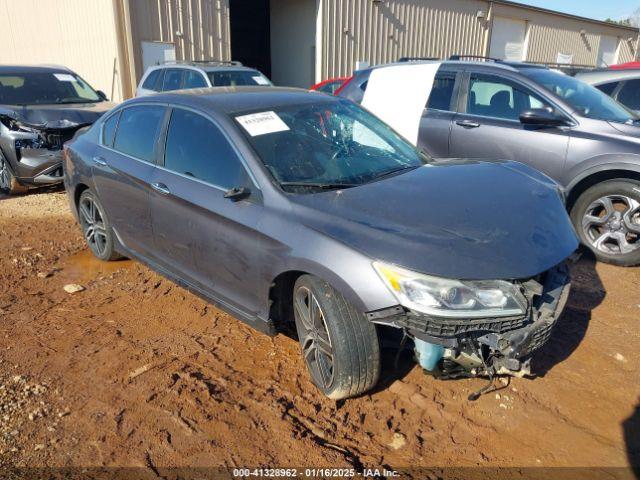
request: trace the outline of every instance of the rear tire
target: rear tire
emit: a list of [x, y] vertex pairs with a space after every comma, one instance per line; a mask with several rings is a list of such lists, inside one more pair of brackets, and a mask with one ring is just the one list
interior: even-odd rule
[[0, 192], [11, 195], [16, 194], [28, 192], [28, 187], [21, 184], [14, 175], [8, 162], [0, 150]]
[[293, 297], [295, 321], [304, 359], [313, 382], [325, 395], [332, 399], [341, 399], [359, 395], [371, 389], [378, 381], [381, 367], [379, 343], [375, 325], [366, 319], [365, 315], [357, 310], [337, 291], [326, 282], [312, 275], [302, 275], [295, 283]]
[[605, 181], [593, 186], [581, 194], [571, 210], [570, 216], [581, 241], [600, 261], [620, 266], [631, 266], [640, 264], [640, 182], [627, 179]]
[[80, 196], [78, 203], [78, 215], [81, 228], [88, 246], [94, 256], [103, 261], [111, 261], [119, 259], [123, 257], [113, 248], [115, 244], [113, 230], [101, 204], [94, 194], [89, 190], [85, 190]]

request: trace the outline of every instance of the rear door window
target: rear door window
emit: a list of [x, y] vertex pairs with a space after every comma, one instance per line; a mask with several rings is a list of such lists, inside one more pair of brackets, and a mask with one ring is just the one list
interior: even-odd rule
[[165, 72], [163, 84], [162, 91], [168, 91], [177, 90], [181, 88], [182, 80], [184, 71], [180, 69], [169, 69]]
[[610, 96], [612, 96], [613, 93], [618, 86], [620, 82], [612, 82], [604, 84], [595, 86], [604, 93]]
[[640, 110], [640, 79], [627, 80], [619, 91], [617, 95], [617, 100], [624, 105], [629, 108], [633, 110]]
[[156, 90], [156, 84], [160, 75], [161, 71], [162, 70], [158, 69], [150, 72], [143, 84], [142, 87], [149, 90]]
[[194, 70], [187, 70], [184, 73], [183, 89], [198, 88], [206, 87], [208, 86], [202, 74]]
[[219, 128], [210, 120], [199, 114], [187, 110], [176, 108], [172, 113], [168, 129], [165, 150], [164, 166], [171, 171], [200, 180], [225, 189], [246, 185], [246, 171], [232, 146]]
[[126, 108], [122, 111], [118, 125], [113, 148], [118, 151], [136, 158], [150, 163], [154, 163], [155, 158], [155, 146], [159, 131], [166, 108], [158, 105], [140, 105]]
[[446, 111], [451, 111], [456, 75], [454, 72], [440, 72], [435, 76], [433, 87], [427, 103], [427, 108]]

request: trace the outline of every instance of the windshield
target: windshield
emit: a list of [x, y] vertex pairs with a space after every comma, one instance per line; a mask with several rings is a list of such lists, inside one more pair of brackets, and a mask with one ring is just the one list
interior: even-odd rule
[[378, 119], [350, 101], [339, 101], [277, 107], [234, 117], [266, 167], [285, 190], [303, 191], [332, 188], [352, 187], [424, 165], [428, 159]]
[[209, 78], [212, 86], [254, 86], [258, 85], [263, 86], [271, 86], [272, 84], [268, 78], [258, 71], [246, 70], [239, 70], [235, 71], [231, 70], [225, 70], [221, 71], [216, 71], [206, 72]]
[[637, 117], [623, 106], [599, 90], [575, 78], [545, 69], [533, 68], [520, 71], [541, 84], [544, 88], [558, 96], [575, 109], [577, 113], [585, 117], [593, 119], [624, 123], [633, 122]]
[[67, 72], [35, 72], [21, 73], [17, 72], [8, 74], [0, 74], [0, 104], [15, 105], [55, 104], [76, 103], [89, 103], [98, 102], [103, 100], [88, 84], [75, 74]]

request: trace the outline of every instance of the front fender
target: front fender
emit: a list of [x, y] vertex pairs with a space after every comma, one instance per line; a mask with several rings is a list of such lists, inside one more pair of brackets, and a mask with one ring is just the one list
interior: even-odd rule
[[595, 174], [610, 171], [618, 170], [634, 172], [640, 174], [640, 155], [636, 154], [605, 154], [598, 155], [578, 164], [568, 172], [568, 178], [572, 179], [567, 185], [566, 189], [569, 192], [584, 179]]

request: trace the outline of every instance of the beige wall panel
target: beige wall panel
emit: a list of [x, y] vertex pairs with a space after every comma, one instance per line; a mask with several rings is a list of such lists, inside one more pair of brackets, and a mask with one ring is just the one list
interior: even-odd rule
[[475, 17], [478, 10], [487, 11], [488, 5], [486, 1], [466, 0], [383, 0], [377, 4], [370, 0], [322, 0], [322, 37], [321, 66], [323, 78], [351, 74], [357, 60], [367, 61], [372, 64], [394, 61], [403, 56], [444, 58], [456, 53], [482, 55], [484, 46], [485, 22]]
[[[523, 20], [527, 21], [530, 29], [529, 34], [528, 51], [526, 57], [527, 61], [552, 63], [556, 62], [558, 53], [573, 54], [573, 64], [596, 66], [601, 35], [614, 37], [618, 39], [618, 62], [628, 61], [634, 58], [635, 53], [634, 48], [638, 33], [631, 29], [563, 16], [537, 10], [517, 7], [496, 3], [494, 7], [494, 15]], [[629, 37], [634, 39], [632, 43], [628, 42]]]
[[133, 50], [134, 54], [136, 82], [143, 75], [141, 41], [154, 41], [174, 43], [177, 60], [230, 60], [229, 4], [227, 0], [129, 0]]
[[64, 65], [79, 74], [95, 88], [102, 90], [113, 100], [118, 101], [122, 99], [121, 83], [118, 71], [118, 57], [112, 0], [62, 0], [52, 1], [30, 0], [0, 0], [0, 64], [51, 64]]

